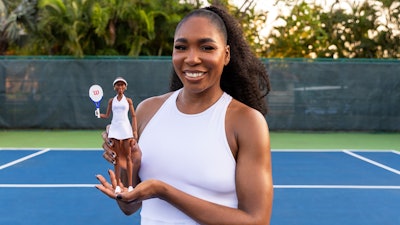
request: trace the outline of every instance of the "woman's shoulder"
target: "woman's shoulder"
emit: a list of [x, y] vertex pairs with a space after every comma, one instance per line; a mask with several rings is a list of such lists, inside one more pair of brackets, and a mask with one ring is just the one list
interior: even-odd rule
[[[243, 146], [249, 146], [249, 143], [255, 143], [261, 141], [257, 138], [268, 135], [268, 126], [264, 116], [257, 110], [244, 104], [236, 99], [232, 99], [232, 100], [228, 107], [226, 114], [225, 124], [227, 137], [229, 145], [236, 159], [239, 150], [239, 146], [241, 146], [241, 149], [247, 149]], [[251, 151], [243, 150], [242, 151], [249, 152]]]
[[146, 125], [155, 114], [169, 97], [171, 96], [173, 92], [170, 92], [165, 94], [148, 98], [139, 103], [136, 109], [136, 114], [138, 123], [139, 131], [143, 130]]
[[160, 108], [163, 103], [171, 96], [173, 92], [170, 92], [162, 95], [150, 97], [144, 100], [140, 103], [138, 104], [138, 108], [142, 108], [147, 111], [147, 110], [151, 110], [156, 109], [156, 111]]
[[235, 99], [232, 99], [231, 103], [228, 108], [227, 112], [231, 118], [233, 118], [232, 122], [233, 121], [245, 121], [245, 123], [251, 122], [251, 121], [255, 122], [259, 122], [260, 120], [265, 121], [265, 118], [263, 114], [257, 110], [249, 106], [248, 106], [241, 102]]
[[233, 99], [231, 103], [228, 108], [227, 113], [226, 123], [227, 127], [231, 129], [235, 134], [241, 133], [247, 135], [251, 133], [250, 130], [257, 130], [262, 127], [268, 127], [266, 119], [264, 115], [259, 111], [237, 100]]

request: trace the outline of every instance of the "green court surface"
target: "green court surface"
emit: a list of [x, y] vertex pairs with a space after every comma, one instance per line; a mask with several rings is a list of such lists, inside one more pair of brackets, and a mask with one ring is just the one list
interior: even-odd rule
[[[351, 132], [281, 132], [271, 131], [270, 136], [272, 149], [351, 149], [374, 150], [395, 150], [400, 151], [400, 133], [373, 133]], [[0, 148], [100, 148], [102, 143], [101, 134], [102, 130], [0, 130]]]

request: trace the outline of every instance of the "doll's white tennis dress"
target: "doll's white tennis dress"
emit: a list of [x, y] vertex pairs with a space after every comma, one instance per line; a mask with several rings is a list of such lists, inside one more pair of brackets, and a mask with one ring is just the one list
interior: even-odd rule
[[134, 138], [133, 137], [132, 127], [128, 117], [129, 108], [129, 104], [124, 94], [119, 102], [116, 95], [115, 98], [114, 96], [112, 103], [112, 113], [113, 115], [111, 123], [109, 130], [108, 138], [113, 138], [118, 140], [122, 140], [130, 138]]

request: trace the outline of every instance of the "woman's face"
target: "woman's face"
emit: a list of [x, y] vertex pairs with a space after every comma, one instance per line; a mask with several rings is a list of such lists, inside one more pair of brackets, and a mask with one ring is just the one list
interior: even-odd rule
[[230, 53], [223, 36], [214, 24], [206, 17], [193, 16], [185, 21], [175, 33], [174, 42], [174, 47], [172, 57], [174, 69], [182, 82], [185, 90], [189, 90], [194, 93], [199, 93], [205, 90], [212, 89], [220, 89], [220, 79], [224, 67], [229, 61]]

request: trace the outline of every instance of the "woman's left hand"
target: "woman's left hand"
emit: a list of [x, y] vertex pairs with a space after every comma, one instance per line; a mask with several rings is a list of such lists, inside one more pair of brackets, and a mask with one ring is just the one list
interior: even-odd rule
[[114, 171], [109, 170], [110, 179], [111, 183], [110, 183], [101, 175], [96, 175], [97, 179], [99, 180], [100, 184], [96, 185], [95, 187], [104, 193], [104, 194], [113, 199], [119, 200], [123, 202], [130, 203], [139, 203], [144, 200], [151, 198], [158, 197], [159, 191], [163, 184], [164, 183], [157, 180], [148, 180], [138, 184], [130, 193], [127, 188], [122, 185], [124, 184], [120, 184], [121, 189], [121, 193], [116, 194], [115, 189], [117, 182], [116, 177]]
[[[96, 177], [99, 181], [101, 183], [95, 186], [95, 187], [101, 191], [109, 197], [113, 199], [116, 199], [116, 196], [115, 189], [117, 185], [117, 182], [115, 174], [112, 170], [109, 170], [108, 172], [110, 176], [110, 180], [112, 182], [110, 183], [101, 175], [96, 175]], [[119, 184], [122, 190], [123, 191], [127, 191], [127, 188], [124, 187], [122, 183]]]

